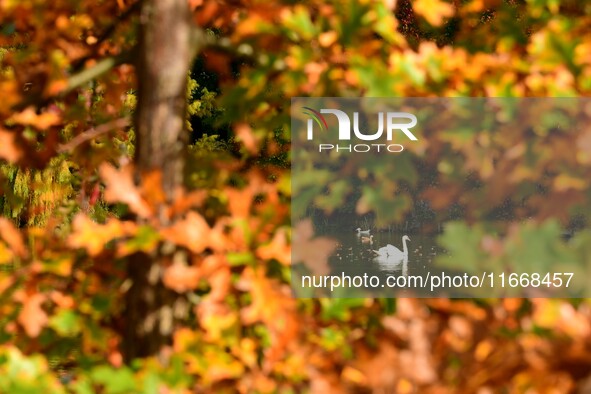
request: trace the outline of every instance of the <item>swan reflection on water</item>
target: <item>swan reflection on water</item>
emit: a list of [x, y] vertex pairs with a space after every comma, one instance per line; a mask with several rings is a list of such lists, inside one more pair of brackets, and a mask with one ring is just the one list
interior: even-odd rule
[[378, 266], [381, 271], [389, 272], [392, 271], [400, 271], [401, 269], [403, 275], [408, 276], [408, 256], [404, 256], [402, 259], [391, 256], [391, 257], [380, 255], [378, 255], [373, 258], [373, 260]]
[[335, 236], [339, 240], [335, 252], [331, 255], [329, 260], [331, 272], [344, 272], [354, 274], [361, 274], [365, 273], [378, 276], [384, 280], [388, 277], [399, 277], [403, 276], [407, 278], [413, 275], [425, 277], [433, 267], [432, 260], [440, 252], [437, 248], [435, 238], [429, 235], [417, 234], [412, 236], [412, 240], [408, 235], [382, 232], [365, 236], [356, 236], [355, 232], [349, 229], [345, 232], [337, 232]]

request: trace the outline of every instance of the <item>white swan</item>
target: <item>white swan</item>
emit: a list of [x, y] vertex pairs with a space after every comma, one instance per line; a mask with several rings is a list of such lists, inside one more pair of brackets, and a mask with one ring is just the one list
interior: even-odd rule
[[390, 261], [403, 260], [404, 258], [408, 258], [408, 248], [406, 242], [411, 240], [406, 234], [402, 238], [403, 247], [403, 251], [392, 245], [388, 244], [384, 247], [377, 250], [372, 251], [377, 254], [379, 258], [384, 258]]
[[370, 231], [369, 229], [367, 230], [361, 230], [361, 228], [358, 228], [356, 229], [357, 233], [358, 236], [365, 235], [370, 235]]
[[402, 270], [403, 275], [407, 275], [408, 271], [408, 256], [401, 258], [393, 256], [379, 255], [374, 257], [373, 261], [379, 266], [380, 270], [385, 271], [393, 271]]

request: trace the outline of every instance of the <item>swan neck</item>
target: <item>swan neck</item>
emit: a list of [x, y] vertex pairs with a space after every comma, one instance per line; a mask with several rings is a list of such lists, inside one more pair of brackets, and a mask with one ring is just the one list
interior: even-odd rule
[[403, 252], [404, 256], [408, 256], [407, 241], [407, 239], [405, 238], [403, 238]]

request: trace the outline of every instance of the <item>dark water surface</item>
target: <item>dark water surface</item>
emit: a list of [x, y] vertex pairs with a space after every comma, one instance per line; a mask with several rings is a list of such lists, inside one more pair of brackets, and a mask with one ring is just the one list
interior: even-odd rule
[[[326, 232], [322, 235], [335, 239], [339, 243], [336, 249], [329, 259], [329, 263], [331, 270], [331, 275], [339, 275], [343, 274], [351, 276], [376, 276], [380, 278], [380, 283], [386, 283], [386, 279], [390, 276], [404, 276], [415, 275], [426, 277], [427, 273], [433, 270], [433, 261], [436, 256], [444, 251], [436, 243], [436, 235], [408, 234], [385, 231], [377, 232], [371, 231], [371, 238], [367, 235], [358, 235], [355, 230], [347, 228], [341, 230]], [[405, 290], [381, 287], [377, 289], [366, 289], [377, 295], [394, 297], [398, 295], [411, 294]], [[410, 239], [407, 243], [407, 257], [400, 256], [392, 246], [403, 252], [403, 245], [402, 238], [406, 234]]]

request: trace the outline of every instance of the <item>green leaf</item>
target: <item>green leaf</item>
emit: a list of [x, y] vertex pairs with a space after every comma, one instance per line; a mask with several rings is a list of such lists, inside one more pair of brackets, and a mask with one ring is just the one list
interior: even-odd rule
[[284, 19], [282, 24], [288, 35], [295, 40], [310, 40], [317, 34], [317, 30], [310, 17], [308, 9], [302, 6], [300, 6], [295, 8], [294, 12]]
[[133, 373], [126, 367], [115, 369], [108, 366], [105, 365], [96, 367], [92, 372], [91, 376], [93, 380], [104, 387], [105, 393], [112, 394], [125, 394], [137, 392], [137, 389]]
[[229, 253], [227, 256], [227, 261], [228, 261], [230, 265], [236, 266], [247, 265], [251, 264], [255, 261], [254, 256], [252, 253], [248, 252], [237, 252], [235, 253]]
[[324, 298], [320, 300], [322, 308], [322, 318], [325, 320], [331, 320], [333, 319], [341, 321], [346, 321], [350, 320], [353, 309], [361, 307], [366, 303], [366, 298], [336, 298], [332, 299]]
[[442, 247], [448, 251], [448, 255], [440, 255], [436, 257], [436, 266], [463, 270], [467, 272], [473, 272], [478, 270], [478, 265], [486, 261], [486, 255], [478, 248], [483, 235], [482, 229], [478, 227], [470, 227], [466, 224], [461, 222], [450, 222], [445, 225], [443, 234], [439, 236], [438, 241]]
[[81, 321], [80, 316], [71, 310], [60, 310], [56, 315], [52, 316], [49, 322], [49, 326], [55, 330], [59, 335], [64, 336], [72, 336], [80, 333], [81, 327]]

